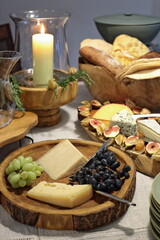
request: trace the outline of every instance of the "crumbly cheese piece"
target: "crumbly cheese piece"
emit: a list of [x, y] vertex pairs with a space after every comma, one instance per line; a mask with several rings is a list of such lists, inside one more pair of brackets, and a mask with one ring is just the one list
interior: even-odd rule
[[62, 178], [67, 177], [76, 172], [82, 167], [83, 167], [88, 160], [69, 140], [63, 140], [46, 153], [40, 157], [37, 161], [39, 165], [43, 167], [44, 171], [54, 180], [57, 180]]
[[122, 110], [117, 113], [111, 118], [111, 122], [110, 124], [111, 126], [116, 125], [118, 125], [120, 128], [121, 135], [122, 134], [126, 136], [137, 135], [137, 126], [136, 122], [132, 117], [130, 113], [129, 113], [127, 109], [124, 109]]
[[142, 134], [144, 137], [148, 138], [153, 141], [160, 142], [160, 126], [156, 120], [152, 119], [144, 119], [142, 120], [138, 120], [137, 123], [137, 128], [138, 132]]
[[49, 183], [45, 181], [42, 181], [30, 190], [27, 193], [28, 196], [37, 200], [38, 200], [56, 205], [69, 208], [73, 208], [86, 202], [90, 199], [92, 198], [93, 194], [92, 186], [90, 185], [69, 185], [61, 183]]

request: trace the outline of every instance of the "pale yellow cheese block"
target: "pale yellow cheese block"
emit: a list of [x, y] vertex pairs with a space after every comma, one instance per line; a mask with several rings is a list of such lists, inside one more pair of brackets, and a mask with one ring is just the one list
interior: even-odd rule
[[124, 109], [127, 109], [130, 114], [132, 115], [133, 113], [129, 107], [125, 105], [121, 104], [111, 103], [112, 104], [107, 104], [101, 107], [93, 116], [93, 118], [101, 120], [106, 120], [110, 121], [113, 116], [119, 112]]
[[56, 180], [67, 177], [78, 171], [81, 167], [83, 167], [88, 160], [69, 140], [63, 140], [55, 146], [50, 150], [39, 158], [37, 161], [39, 165], [43, 167], [44, 171], [54, 180]]
[[151, 140], [152, 141], [159, 142], [160, 144], [160, 126], [158, 122], [156, 120], [152, 119], [144, 119], [142, 120], [138, 120], [137, 123], [137, 128], [138, 132], [144, 136], [145, 137]]
[[49, 183], [45, 181], [42, 181], [30, 190], [27, 193], [28, 196], [37, 200], [38, 200], [56, 205], [69, 208], [73, 208], [86, 202], [90, 199], [92, 198], [93, 194], [92, 186], [90, 185], [69, 185], [61, 183]]

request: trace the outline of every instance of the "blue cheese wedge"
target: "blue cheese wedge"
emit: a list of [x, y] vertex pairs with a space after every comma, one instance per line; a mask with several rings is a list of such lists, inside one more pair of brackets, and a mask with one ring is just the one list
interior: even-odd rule
[[158, 122], [156, 120], [152, 119], [144, 119], [142, 120], [138, 120], [137, 123], [137, 128], [138, 132], [144, 136], [145, 137], [153, 141], [160, 142], [160, 126]]
[[43, 167], [44, 171], [54, 180], [56, 180], [67, 177], [71, 175], [76, 172], [85, 165], [88, 160], [69, 140], [63, 140], [60, 142], [37, 160], [38, 164]]
[[126, 136], [137, 135], [137, 128], [136, 121], [133, 119], [131, 114], [129, 113], [127, 109], [124, 109], [122, 110], [112, 116], [110, 125], [113, 126], [113, 125], [117, 125], [121, 128], [120, 129], [121, 134]]
[[69, 185], [61, 183], [51, 183], [44, 181], [42, 181], [34, 187], [27, 192], [27, 196], [34, 199], [45, 202], [60, 206], [69, 208], [73, 208], [86, 202], [90, 199], [92, 198], [93, 194], [92, 186], [88, 184], [84, 185]]

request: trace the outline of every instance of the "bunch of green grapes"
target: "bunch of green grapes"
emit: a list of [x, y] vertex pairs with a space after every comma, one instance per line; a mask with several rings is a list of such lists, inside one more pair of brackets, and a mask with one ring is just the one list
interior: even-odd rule
[[43, 168], [35, 161], [33, 161], [32, 157], [25, 157], [21, 155], [17, 158], [13, 159], [5, 170], [6, 176], [7, 174], [7, 179], [13, 188], [25, 187], [26, 186], [31, 186], [33, 182], [36, 178], [40, 176], [43, 171]]

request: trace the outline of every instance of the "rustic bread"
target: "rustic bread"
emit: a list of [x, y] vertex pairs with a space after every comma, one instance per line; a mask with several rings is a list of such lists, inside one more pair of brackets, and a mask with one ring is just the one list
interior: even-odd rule
[[124, 66], [117, 60], [105, 52], [95, 48], [87, 46], [80, 48], [79, 52], [82, 57], [91, 63], [95, 64], [93, 65], [101, 66], [105, 68], [109, 71], [114, 75], [115, 75], [120, 71], [122, 70]]
[[80, 48], [87, 46], [93, 47], [102, 51], [104, 51], [109, 54], [110, 54], [111, 50], [112, 52], [113, 45], [109, 43], [104, 40], [100, 39], [91, 39], [87, 38], [89, 39], [83, 39], [85, 40], [81, 41], [80, 46]]

